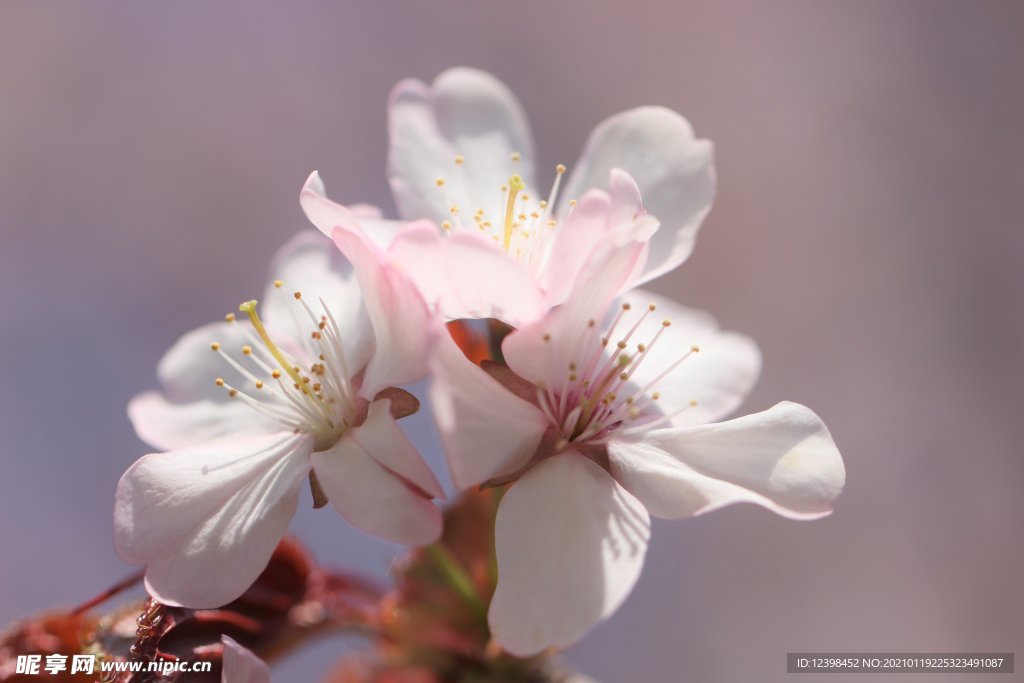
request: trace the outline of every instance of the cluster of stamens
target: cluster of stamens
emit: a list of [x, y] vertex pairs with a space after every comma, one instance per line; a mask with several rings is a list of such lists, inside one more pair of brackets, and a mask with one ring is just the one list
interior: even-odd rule
[[[472, 215], [473, 226], [492, 239], [518, 260], [533, 268], [539, 267], [547, 255], [551, 232], [566, 218], [553, 213], [562, 178], [567, 169], [564, 165], [558, 163], [554, 181], [546, 199], [537, 199], [528, 192], [522, 177], [518, 174], [511, 175], [508, 181], [500, 187], [501, 199], [501, 215], [490, 215], [485, 208], [476, 207]], [[463, 222], [464, 208], [449, 199], [446, 189], [446, 178], [440, 177], [435, 181], [438, 188], [445, 196], [445, 203], [452, 218], [443, 221], [441, 227], [449, 233], [453, 228], [464, 229], [467, 225]], [[455, 156], [454, 164], [460, 172], [466, 163], [465, 157]], [[513, 153], [510, 158], [513, 163], [521, 160], [520, 153]], [[573, 199], [569, 202], [570, 210], [577, 204]], [[472, 198], [478, 201], [485, 198]]]
[[[238, 309], [249, 318], [244, 330], [249, 342], [238, 349], [243, 359], [237, 359], [215, 340], [210, 348], [248, 382], [248, 387], [235, 387], [220, 377], [215, 379], [216, 386], [224, 388], [230, 397], [244, 402], [258, 412], [296, 431], [315, 434], [322, 446], [338, 439], [351, 420], [357, 397], [350, 370], [347, 366], [340, 329], [329, 308], [320, 300], [322, 314], [316, 315], [297, 290], [292, 296], [301, 311], [292, 318], [298, 330], [306, 325], [300, 322], [302, 315], [309, 320], [309, 336], [299, 340], [288, 340], [295, 342], [308, 362], [300, 361], [280, 348], [274, 341], [259, 315], [256, 300], [244, 302]], [[224, 317], [228, 323], [243, 325], [233, 312]], [[279, 280], [274, 283], [279, 290], [284, 284]]]
[[[570, 362], [561, 386], [537, 386], [538, 405], [562, 435], [559, 449], [571, 443], [582, 445], [599, 445], [606, 442], [613, 432], [628, 433], [632, 430], [646, 430], [670, 421], [680, 413], [697, 405], [695, 400], [669, 415], [653, 408], [661, 395], [654, 388], [686, 360], [701, 350], [694, 344], [640, 388], [630, 381], [672, 322], [666, 318], [648, 341], [636, 343], [633, 339], [644, 320], [656, 310], [656, 304], [650, 304], [618, 340], [613, 342], [617, 329], [632, 306], [624, 302], [604, 335], [598, 332], [596, 321], [590, 319], [584, 337], [594, 343], [584, 342], [581, 360]], [[543, 334], [543, 342], [551, 342], [550, 334]]]

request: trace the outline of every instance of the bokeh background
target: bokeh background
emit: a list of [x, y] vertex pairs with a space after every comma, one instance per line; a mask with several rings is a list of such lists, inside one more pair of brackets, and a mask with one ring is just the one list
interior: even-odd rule
[[[303, 223], [296, 195], [309, 170], [320, 168], [336, 199], [392, 206], [385, 182], [385, 97], [401, 77], [431, 78], [448, 66], [466, 64], [492, 70], [513, 88], [530, 114], [543, 168], [573, 161], [592, 125], [621, 110], [649, 102], [671, 106], [716, 144], [721, 191], [691, 260], [653, 289], [714, 312], [727, 327], [754, 335], [765, 354], [764, 376], [745, 409], [760, 410], [783, 398], [807, 403], [824, 417], [846, 456], [849, 483], [831, 519], [797, 524], [747, 506], [693, 520], [658, 524], [641, 582], [619, 613], [566, 655], [579, 668], [606, 683], [783, 681], [786, 651], [1024, 651], [1024, 431], [1024, 5], [1018, 2], [516, 2], [50, 2], [2, 0], [0, 12], [0, 623], [44, 607], [86, 599], [128, 571], [111, 549], [111, 506], [117, 477], [146, 450], [133, 434], [123, 408], [133, 393], [155, 385], [154, 364], [176, 336], [260, 292], [272, 251]], [[395, 549], [354, 532], [332, 514], [301, 509], [294, 528], [323, 561], [384, 574]], [[329, 639], [280, 665], [276, 680], [315, 680], [328, 669], [340, 644]]]

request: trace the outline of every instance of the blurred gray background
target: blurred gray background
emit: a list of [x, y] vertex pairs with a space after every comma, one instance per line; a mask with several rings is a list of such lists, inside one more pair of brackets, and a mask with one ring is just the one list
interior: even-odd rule
[[[155, 385], [154, 364], [176, 337], [261, 291], [269, 256], [303, 222], [296, 195], [309, 170], [320, 168], [335, 199], [392, 206], [385, 180], [385, 98], [392, 84], [406, 75], [429, 79], [448, 66], [466, 64], [491, 70], [513, 87], [531, 116], [543, 168], [573, 162], [591, 126], [620, 110], [647, 103], [670, 105], [716, 143], [721, 191], [691, 261], [653, 288], [715, 313], [725, 325], [756, 337], [765, 355], [764, 375], [745, 412], [788, 398], [811, 405], [828, 423], [848, 462], [848, 487], [831, 519], [797, 524], [748, 506], [684, 522], [658, 523], [643, 577], [620, 613], [568, 653], [568, 660], [605, 683], [783, 681], [786, 651], [1024, 651], [1024, 546], [1024, 432], [1024, 5], [1018, 2], [520, 2], [514, 3], [198, 2], [150, 3], [1, 1], [0, 6], [0, 376], [0, 620], [89, 597], [128, 571], [112, 552], [110, 519], [115, 481], [146, 448], [134, 437], [123, 408], [133, 393]], [[302, 508], [293, 527], [323, 561], [383, 574], [395, 549], [352, 531], [334, 515]], [[328, 640], [279, 666], [276, 680], [315, 680], [329, 668], [339, 644]]]

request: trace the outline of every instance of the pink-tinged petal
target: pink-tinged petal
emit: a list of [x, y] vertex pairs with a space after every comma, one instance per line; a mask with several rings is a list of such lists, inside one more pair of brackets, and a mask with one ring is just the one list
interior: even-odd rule
[[354, 527], [384, 540], [407, 545], [423, 545], [431, 543], [439, 537], [442, 527], [441, 511], [432, 502], [378, 462], [361, 444], [364, 440], [370, 447], [379, 447], [383, 440], [379, 435], [373, 435], [374, 425], [365, 424], [351, 430], [336, 444], [328, 450], [315, 452], [312, 457], [313, 466], [320, 484], [335, 510]]
[[[656, 392], [660, 395], [656, 404], [664, 414], [672, 416], [671, 425], [680, 426], [696, 425], [723, 419], [736, 410], [749, 394], [757, 380], [761, 366], [760, 352], [754, 341], [746, 336], [721, 330], [713, 317], [706, 312], [684, 307], [669, 299], [644, 290], [633, 290], [620, 299], [631, 305], [632, 318], [624, 318], [628, 325], [652, 304], [657, 308], [645, 316], [630, 339], [630, 354], [638, 354], [636, 345], [642, 343], [647, 347], [639, 364], [632, 370], [630, 388], [633, 392], [645, 388], [647, 396]], [[665, 321], [671, 322], [671, 326], [663, 327]]]
[[226, 635], [222, 635], [221, 639], [224, 649], [222, 660], [222, 670], [221, 683], [270, 683], [270, 670], [266, 663], [249, 650], [245, 648]]
[[265, 434], [281, 431], [281, 423], [265, 416], [240, 401], [218, 402], [204, 399], [187, 403], [177, 403], [169, 401], [157, 392], [148, 391], [135, 396], [128, 405], [128, 415], [139, 439], [159, 450], [171, 450], [205, 443], [233, 434]]
[[[275, 255], [270, 267], [271, 283], [267, 285], [261, 305], [263, 317], [272, 334], [285, 346], [290, 349], [308, 339], [315, 328], [308, 315], [294, 297], [294, 292], [300, 292], [306, 303], [316, 315], [323, 315], [323, 303], [327, 306], [342, 335], [341, 341], [347, 366], [353, 374], [366, 365], [374, 349], [374, 339], [369, 317], [364, 306], [362, 293], [353, 267], [331, 240], [311, 231], [303, 231], [292, 238]], [[280, 280], [283, 284], [279, 289], [273, 280]]]
[[542, 312], [543, 298], [542, 292], [528, 271], [507, 254], [502, 248], [484, 237], [470, 233], [456, 233], [446, 238], [430, 223], [422, 222], [401, 230], [388, 251], [388, 257], [412, 280], [429, 303], [438, 307], [443, 316], [449, 319], [493, 317], [513, 325], [534, 319]]
[[419, 292], [409, 279], [393, 265], [385, 263], [383, 252], [365, 238], [354, 232], [336, 229], [333, 237], [337, 246], [350, 260], [355, 270], [375, 339], [375, 350], [365, 370], [362, 386], [363, 395], [370, 398], [387, 386], [406, 384], [419, 380], [426, 374], [429, 356], [436, 336], [438, 325]]
[[[692, 251], [700, 224], [710, 209], [715, 189], [712, 146], [709, 141], [696, 139], [689, 123], [679, 114], [661, 107], [643, 107], [621, 113], [603, 122], [591, 134], [562, 194], [563, 200], [581, 196], [590, 188], [604, 186], [612, 169], [620, 168], [636, 179], [647, 210], [661, 221], [661, 227], [651, 239], [650, 255], [642, 281], [650, 280], [680, 265]], [[564, 214], [564, 201], [559, 213]]]
[[406, 436], [392, 416], [390, 399], [376, 401], [370, 405], [366, 421], [352, 432], [352, 436], [363, 450], [381, 465], [433, 497], [441, 499], [445, 497], [442, 487], [420, 454]]
[[227, 352], [238, 353], [249, 340], [242, 325], [217, 322], [200, 327], [185, 334], [167, 351], [158, 363], [157, 374], [168, 400], [182, 403], [206, 399], [215, 402], [227, 402], [229, 398], [226, 390], [215, 385], [215, 378], [220, 377], [233, 386], [245, 386], [246, 380], [217, 354], [211, 350], [211, 343], [218, 342]]
[[301, 481], [308, 472], [312, 438], [287, 433], [228, 439], [165, 453], [147, 455], [135, 463], [121, 478], [117, 489], [114, 519], [114, 539], [116, 551], [126, 562], [146, 565], [146, 586], [151, 594], [166, 604], [210, 609], [228, 603], [243, 593], [264, 569], [276, 545], [284, 535], [295, 510]]
[[506, 492], [496, 518], [496, 547], [499, 577], [488, 618], [493, 635], [501, 646], [516, 656], [532, 656], [549, 647], [563, 648], [573, 644], [598, 623], [612, 614], [629, 594], [641, 572], [649, 537], [649, 516], [643, 505], [597, 464], [573, 451], [549, 458], [530, 470]]
[[645, 247], [643, 243], [633, 241], [624, 246], [594, 250], [577, 278], [572, 292], [565, 304], [552, 310], [541, 319], [523, 326], [505, 338], [502, 348], [507, 364], [521, 377], [549, 388], [561, 386], [569, 373], [570, 365], [580, 365], [599, 349], [598, 344], [602, 324], [612, 302], [624, 283], [633, 271]]
[[443, 335], [438, 343], [432, 365], [433, 383], [429, 392], [433, 411], [445, 449], [453, 482], [461, 490], [518, 470], [530, 460], [541, 441], [549, 422], [538, 408], [518, 397], [465, 357], [449, 336]]
[[[513, 173], [519, 173], [529, 187], [533, 187], [533, 149], [531, 136], [519, 103], [506, 86], [489, 74], [474, 69], [456, 68], [441, 73], [431, 86], [416, 80], [401, 81], [392, 91], [389, 104], [389, 178], [400, 216], [409, 220], [427, 218], [439, 222], [450, 217], [449, 210], [452, 202], [471, 212], [483, 209], [491, 216], [503, 215], [501, 188]], [[435, 185], [438, 178], [447, 179], [443, 191]], [[456, 155], [465, 159], [461, 165], [454, 164]], [[513, 163], [512, 154], [519, 154], [520, 159]]]
[[738, 502], [756, 503], [789, 518], [812, 519], [829, 514], [845, 483], [845, 469], [841, 456], [824, 423], [809, 409], [799, 404], [782, 402], [765, 411], [725, 422], [700, 426], [664, 429], [617, 438], [608, 444], [611, 471], [615, 478], [640, 499], [655, 517], [678, 518], [699, 514]]
[[403, 226], [402, 222], [382, 219], [379, 208], [368, 205], [359, 204], [346, 207], [327, 198], [325, 186], [317, 171], [313, 171], [300, 192], [300, 204], [309, 221], [328, 237], [332, 235], [335, 228], [358, 231], [364, 234], [380, 247], [385, 248]]

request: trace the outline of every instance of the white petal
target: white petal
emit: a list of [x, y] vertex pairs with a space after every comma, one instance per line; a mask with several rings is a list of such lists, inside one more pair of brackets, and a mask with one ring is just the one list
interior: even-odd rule
[[365, 452], [375, 459], [378, 463], [435, 498], [445, 498], [443, 489], [420, 454], [406, 436], [392, 416], [390, 408], [391, 400], [384, 399], [373, 402], [369, 408], [366, 421], [352, 432], [352, 436]]
[[644, 280], [649, 280], [674, 268], [686, 260], [692, 250], [699, 225], [710, 209], [715, 187], [712, 144], [706, 140], [696, 139], [689, 123], [679, 114], [661, 107], [643, 107], [621, 113], [601, 123], [591, 134], [579, 161], [561, 195], [564, 201], [582, 196], [587, 189], [604, 186], [613, 168], [622, 168], [636, 180], [648, 212], [660, 219], [661, 227], [653, 237]]
[[[635, 317], [626, 319], [627, 323], [654, 304], [657, 309], [648, 314], [630, 339], [631, 353], [636, 354], [636, 343], [648, 344], [648, 350], [631, 376], [631, 388], [635, 391], [655, 383], [646, 393], [658, 392], [660, 397], [656, 404], [665, 414], [674, 415], [671, 424], [677, 426], [701, 424], [725, 418], [740, 406], [756, 383], [761, 367], [760, 353], [754, 341], [744, 335], [721, 331], [715, 319], [708, 313], [682, 306], [669, 299], [644, 290], [635, 290], [623, 296], [621, 300], [630, 304]], [[677, 365], [677, 362], [695, 346], [699, 349]], [[649, 343], [660, 330], [661, 334], [656, 343]], [[672, 322], [669, 327], [662, 329], [665, 320]], [[664, 375], [675, 364], [676, 368]]]
[[372, 397], [385, 387], [410, 383], [419, 380], [426, 374], [431, 351], [437, 332], [438, 324], [413, 283], [393, 265], [387, 263], [381, 250], [358, 233], [336, 229], [333, 236], [335, 243], [353, 264], [373, 331], [376, 348], [365, 370], [362, 386], [363, 396]]
[[[327, 306], [340, 331], [346, 364], [353, 375], [366, 365], [374, 349], [374, 336], [354, 268], [331, 240], [311, 231], [303, 231], [287, 242], [276, 254], [270, 268], [272, 282], [267, 286], [262, 303], [262, 314], [275, 342], [291, 351], [308, 347], [307, 355], [314, 359], [320, 352], [310, 341], [310, 335], [316, 328], [302, 304], [294, 299], [294, 292], [301, 292], [302, 298], [318, 318], [324, 314], [322, 300]], [[272, 280], [279, 280], [284, 284], [278, 289]]]
[[226, 635], [222, 635], [221, 639], [224, 649], [222, 660], [222, 670], [221, 683], [270, 683], [270, 671], [268, 665], [253, 653]]
[[563, 648], [577, 642], [587, 631], [614, 612], [632, 590], [642, 568], [649, 537], [649, 518], [644, 506], [595, 463], [572, 451], [541, 462], [510, 488], [500, 504], [496, 522], [496, 547], [499, 575], [498, 584], [490, 607], [489, 620], [493, 636], [506, 650], [518, 656], [531, 656], [549, 647]]
[[313, 171], [300, 191], [300, 204], [308, 219], [327, 237], [332, 236], [334, 228], [341, 227], [349, 230], [357, 226], [380, 247], [385, 248], [404, 224], [400, 221], [382, 220], [379, 208], [368, 205], [359, 204], [346, 207], [327, 198], [324, 184], [317, 171]]
[[225, 403], [230, 400], [226, 390], [215, 385], [216, 378], [221, 377], [229, 384], [238, 387], [246, 386], [246, 380], [217, 354], [211, 350], [211, 344], [218, 341], [226, 352], [238, 354], [243, 346], [249, 342], [242, 325], [216, 322], [193, 330], [182, 336], [165, 354], [159, 362], [157, 370], [158, 377], [168, 400], [182, 403], [204, 399]]
[[121, 477], [116, 494], [114, 543], [118, 553], [128, 563], [146, 565], [146, 588], [163, 603], [204, 609], [221, 606], [240, 596], [265, 568], [276, 545], [284, 535], [297, 505], [300, 483], [309, 469], [308, 454], [312, 446], [311, 438], [290, 433], [229, 439], [161, 454], [149, 454], [138, 461]]
[[497, 318], [513, 326], [535, 318], [542, 312], [543, 296], [528, 270], [515, 261], [503, 249], [487, 239], [471, 233], [457, 233], [445, 238], [433, 225], [425, 222], [402, 229], [391, 245], [387, 255], [416, 285], [429, 303], [436, 305], [447, 319], [475, 318]]
[[[486, 72], [465, 68], [456, 68], [441, 73], [430, 87], [417, 80], [403, 80], [392, 90], [389, 107], [390, 144], [389, 157], [389, 178], [400, 215], [407, 220], [428, 218], [439, 222], [449, 217], [450, 203], [456, 203], [471, 213], [482, 207], [490, 216], [503, 215], [501, 187], [514, 172], [520, 174], [529, 188], [533, 186], [533, 145], [526, 119], [514, 95], [499, 81]], [[444, 188], [437, 188], [437, 178], [446, 178]], [[453, 161], [458, 154], [465, 162], [458, 166]], [[515, 152], [522, 158], [516, 162], [510, 160]]]
[[169, 401], [157, 392], [149, 391], [135, 396], [129, 403], [128, 414], [139, 439], [160, 450], [171, 450], [205, 443], [234, 434], [265, 434], [281, 431], [281, 423], [263, 415], [241, 401], [217, 402], [206, 399], [187, 403], [176, 403]]
[[809, 409], [799, 404], [783, 402], [766, 411], [715, 424], [657, 430], [629, 437], [618, 438], [608, 444], [611, 470], [616, 479], [640, 499], [654, 516], [669, 518], [679, 518], [702, 513], [737, 502], [754, 502], [786, 517], [810, 519], [828, 515], [845, 482], [845, 468], [840, 454], [823, 422]]
[[432, 365], [433, 379], [430, 394], [433, 411], [446, 452], [453, 481], [460, 491], [498, 476], [514, 472], [525, 465], [533, 455], [549, 423], [539, 409], [515, 395], [465, 357], [450, 337], [441, 335]]
[[375, 460], [360, 442], [364, 441], [371, 446], [382, 446], [380, 437], [368, 434], [374, 429], [373, 425], [365, 424], [352, 430], [330, 449], [314, 453], [312, 457], [313, 466], [320, 484], [335, 510], [354, 527], [385, 540], [406, 545], [424, 545], [432, 542], [439, 537], [443, 525], [439, 508]]

